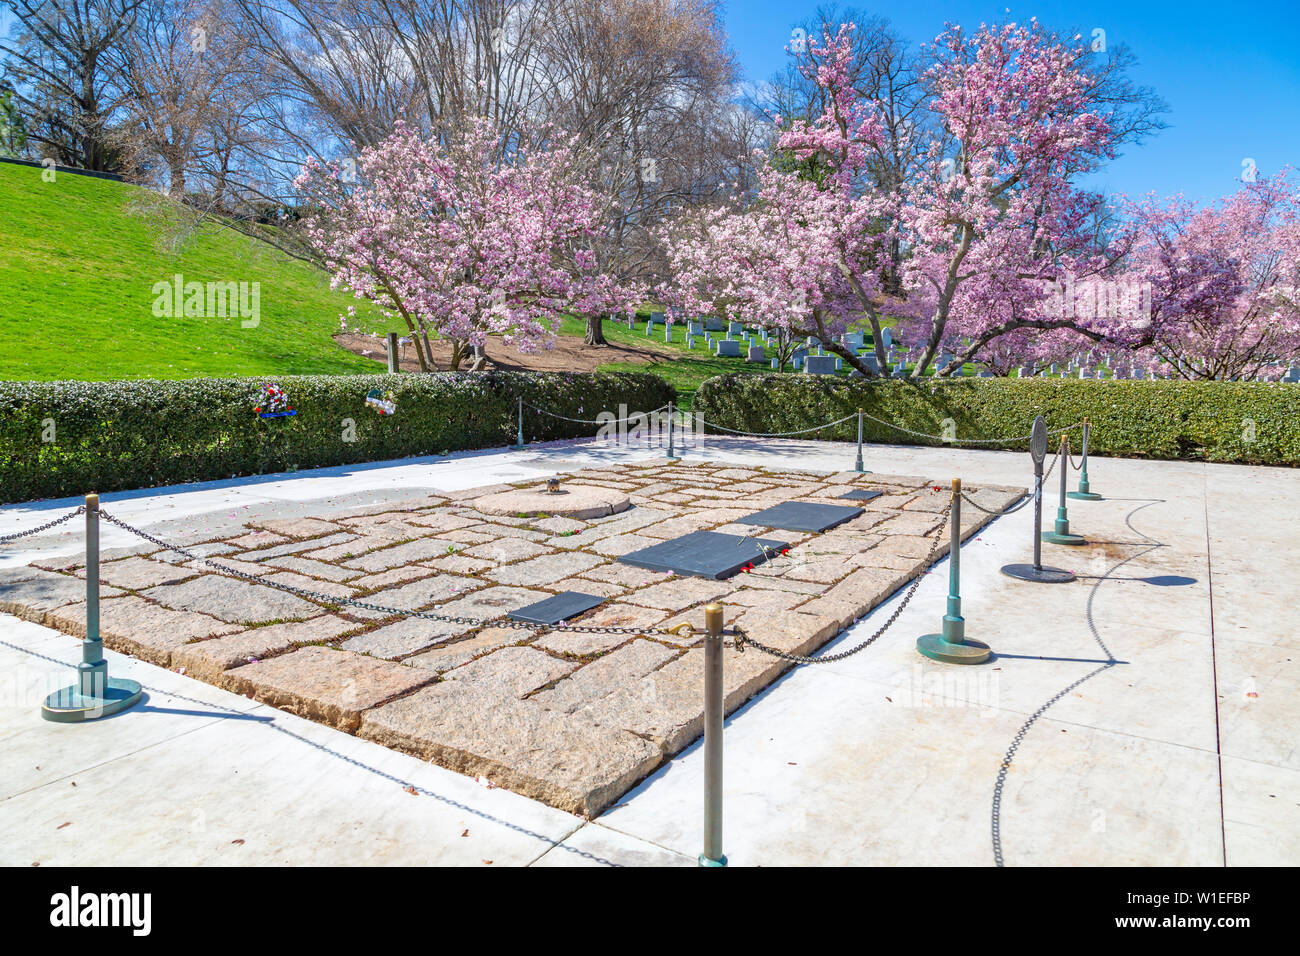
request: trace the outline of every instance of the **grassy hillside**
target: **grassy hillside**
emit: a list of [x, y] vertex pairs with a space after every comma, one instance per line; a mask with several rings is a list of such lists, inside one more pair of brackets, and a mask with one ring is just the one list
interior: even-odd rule
[[[0, 380], [179, 378], [211, 376], [370, 372], [374, 363], [340, 349], [329, 337], [338, 327], [338, 314], [356, 300], [330, 290], [324, 273], [265, 244], [211, 223], [192, 230], [172, 218], [148, 191], [114, 182], [61, 173], [54, 182], [42, 182], [40, 169], [0, 163]], [[243, 328], [240, 318], [165, 317], [153, 315], [154, 284], [180, 273], [186, 282], [260, 282], [260, 322], [254, 328]], [[384, 327], [365, 303], [356, 303], [368, 329]]]
[[[400, 324], [389, 325], [370, 304], [330, 290], [326, 274], [263, 243], [211, 222], [194, 229], [168, 204], [145, 189], [61, 172], [55, 182], [43, 182], [40, 169], [0, 163], [0, 380], [53, 380], [178, 379], [209, 376], [372, 373], [382, 366], [340, 348], [330, 337], [338, 328], [338, 314], [355, 304], [361, 327], [368, 331], [402, 330]], [[661, 328], [647, 338], [642, 315], [633, 329], [607, 321], [604, 334], [612, 342], [648, 347], [663, 356], [650, 364], [609, 363], [600, 370], [650, 371], [673, 383], [687, 408], [697, 387], [710, 376], [739, 372], [765, 373], [769, 366], [713, 356], [705, 348], [686, 350], [684, 326], [677, 325], [666, 343]], [[254, 328], [244, 328], [239, 317], [155, 316], [155, 282], [171, 283], [178, 273], [185, 282], [260, 282], [260, 320]], [[582, 321], [566, 318], [558, 333], [581, 338], [585, 330]]]

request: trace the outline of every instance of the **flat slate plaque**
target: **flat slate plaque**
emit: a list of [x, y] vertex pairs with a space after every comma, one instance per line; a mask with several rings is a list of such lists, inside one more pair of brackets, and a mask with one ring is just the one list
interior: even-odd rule
[[839, 496], [840, 498], [845, 499], [859, 500], [864, 502], [873, 500], [884, 493], [878, 490], [857, 489]]
[[729, 577], [747, 565], [760, 563], [766, 560], [764, 548], [774, 553], [788, 547], [788, 543], [776, 540], [751, 538], [738, 535], [706, 531], [699, 531], [621, 556], [617, 561], [634, 566], [662, 572], [671, 571], [678, 574], [716, 579]]
[[735, 520], [738, 522], [795, 531], [821, 532], [855, 518], [864, 512], [861, 508], [792, 501], [783, 503]]
[[510, 612], [507, 616], [514, 620], [529, 623], [551, 625], [571, 618], [605, 602], [607, 598], [574, 591], [565, 591], [554, 596]]

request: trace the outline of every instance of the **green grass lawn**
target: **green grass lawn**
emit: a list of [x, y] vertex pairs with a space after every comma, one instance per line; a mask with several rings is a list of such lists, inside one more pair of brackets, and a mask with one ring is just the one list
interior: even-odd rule
[[[326, 273], [271, 246], [213, 222], [187, 229], [170, 206], [145, 189], [62, 172], [54, 182], [44, 182], [39, 169], [0, 163], [0, 380], [96, 380], [373, 372], [382, 366], [338, 347], [330, 337], [338, 330], [338, 315], [349, 305], [356, 305], [359, 325], [367, 331], [403, 330], [400, 323], [388, 323], [370, 303], [330, 290]], [[770, 373], [770, 365], [717, 357], [703, 346], [687, 350], [684, 324], [676, 324], [667, 343], [661, 326], [647, 338], [643, 316], [632, 330], [612, 320], [605, 323], [605, 336], [612, 342], [650, 348], [663, 357], [649, 364], [607, 363], [601, 370], [650, 371], [674, 384], [686, 409], [703, 380], [724, 373]], [[188, 282], [257, 282], [260, 290], [260, 318], [255, 327], [244, 328], [240, 317], [155, 316], [155, 282], [171, 282], [178, 273]], [[586, 329], [580, 320], [565, 318], [559, 334], [582, 337]]]
[[[634, 328], [630, 331], [625, 324], [607, 320], [604, 327], [606, 339], [612, 342], [656, 347], [664, 353], [663, 360], [647, 366], [630, 363], [608, 363], [599, 367], [603, 370], [635, 371], [648, 370], [663, 377], [678, 389], [680, 407], [689, 408], [700, 384], [709, 377], [732, 373], [756, 374], [771, 373], [770, 360], [775, 357], [775, 349], [765, 349], [767, 361], [762, 364], [747, 362], [745, 355], [749, 343], [741, 343], [742, 357], [718, 357], [705, 348], [699, 338], [694, 350], [686, 348], [686, 325], [678, 322], [671, 328], [671, 340], [665, 341], [664, 328], [658, 325], [650, 336], [646, 336], [645, 315], [638, 315]], [[560, 334], [583, 335], [585, 331], [584, 323], [574, 320], [565, 320]], [[852, 370], [846, 365], [837, 375], [847, 378]], [[782, 372], [786, 374], [799, 374], [788, 363]], [[866, 332], [867, 345], [872, 342], [871, 334]], [[726, 334], [713, 332], [714, 340]]]
[[[339, 348], [329, 336], [338, 329], [338, 314], [355, 301], [366, 328], [386, 329], [385, 321], [370, 305], [330, 290], [326, 274], [268, 245], [212, 223], [201, 226], [172, 252], [166, 240], [177, 233], [148, 191], [114, 182], [60, 172], [55, 182], [43, 182], [40, 169], [0, 163], [0, 380], [92, 380], [312, 373], [350, 373], [374, 371], [375, 363]], [[153, 314], [154, 284], [180, 273], [186, 281], [260, 282], [260, 321], [255, 328], [243, 328], [240, 318], [159, 317]]]
[[[680, 324], [673, 328], [671, 342], [665, 342], [663, 327], [659, 325], [650, 337], [645, 336], [645, 321], [639, 316], [633, 331], [620, 322], [606, 321], [604, 325], [605, 338], [612, 343], [650, 347], [662, 353], [663, 359], [649, 364], [629, 363], [606, 363], [600, 366], [601, 371], [648, 371], [663, 377], [677, 389], [681, 408], [689, 408], [698, 387], [706, 378], [729, 373], [757, 373], [771, 370], [769, 365], [750, 364], [743, 358], [717, 358], [698, 343], [694, 350], [687, 350], [685, 343], [685, 326]], [[566, 317], [559, 330], [560, 335], [585, 335], [585, 322]]]

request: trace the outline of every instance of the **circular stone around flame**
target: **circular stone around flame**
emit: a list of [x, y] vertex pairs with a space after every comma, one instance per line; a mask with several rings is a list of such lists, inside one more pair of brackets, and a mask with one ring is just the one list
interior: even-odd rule
[[630, 507], [630, 502], [626, 494], [607, 488], [567, 483], [556, 492], [548, 491], [545, 485], [527, 489], [519, 489], [483, 496], [472, 501], [472, 507], [482, 513], [496, 515], [543, 514], [578, 519], [588, 519], [620, 512]]

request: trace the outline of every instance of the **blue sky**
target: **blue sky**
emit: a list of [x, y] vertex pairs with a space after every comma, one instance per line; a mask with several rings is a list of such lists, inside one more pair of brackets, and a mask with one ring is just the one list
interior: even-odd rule
[[[901, 35], [916, 43], [930, 41], [948, 20], [970, 27], [1009, 16], [1022, 21], [1034, 16], [1057, 30], [1076, 29], [1088, 37], [1095, 28], [1105, 29], [1108, 43], [1126, 43], [1138, 56], [1135, 82], [1152, 87], [1168, 102], [1168, 128], [1141, 146], [1131, 146], [1088, 184], [1092, 188], [1138, 196], [1153, 191], [1162, 196], [1180, 192], [1203, 203], [1237, 189], [1245, 160], [1252, 159], [1263, 176], [1287, 164], [1300, 166], [1300, 0], [1253, 0], [1234, 3], [1182, 2], [1035, 2], [1024, 4], [970, 0], [928, 0], [918, 3], [883, 6], [861, 3], [863, 11], [889, 17]], [[726, 28], [748, 81], [763, 81], [782, 66], [792, 27], [814, 13], [818, 0], [726, 0]], [[11, 16], [0, 10], [0, 30], [7, 30]]]
[[[1091, 188], [1137, 196], [1153, 191], [1162, 196], [1180, 192], [1203, 203], [1238, 189], [1244, 160], [1253, 159], [1262, 177], [1286, 165], [1300, 166], [1300, 0], [1227, 3], [1187, 2], [1035, 2], [1027, 4], [962, 0], [928, 0], [918, 3], [883, 6], [860, 4], [862, 11], [888, 17], [900, 35], [917, 44], [930, 41], [951, 21], [969, 28], [1002, 19], [1027, 20], [1031, 17], [1056, 30], [1077, 30], [1088, 38], [1094, 28], [1105, 29], [1108, 44], [1126, 43], [1138, 58], [1135, 83], [1152, 87], [1168, 104], [1167, 128], [1139, 146], [1131, 146], [1088, 184]], [[815, 13], [817, 0], [727, 0], [726, 27], [740, 63], [749, 81], [763, 81], [782, 66], [792, 27]]]

